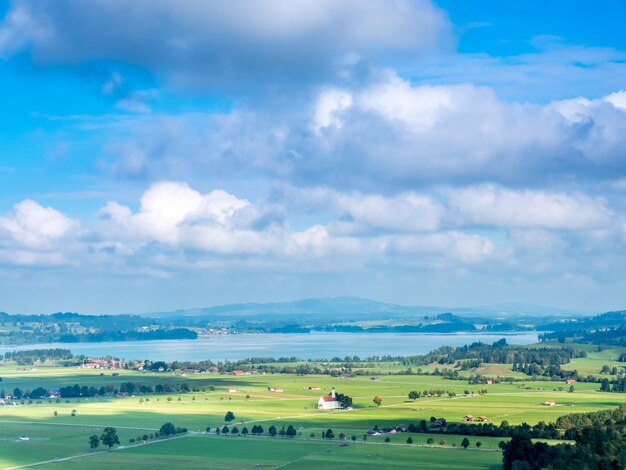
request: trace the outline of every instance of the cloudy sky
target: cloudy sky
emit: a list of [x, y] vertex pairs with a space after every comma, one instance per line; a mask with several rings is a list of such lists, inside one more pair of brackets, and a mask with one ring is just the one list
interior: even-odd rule
[[529, 302], [593, 312], [626, 307], [626, 34], [626, 1], [569, 0], [509, 2], [498, 0], [235, 0], [135, 0], [0, 0], [0, 309], [15, 313], [69, 310], [93, 313], [163, 310], [244, 301], [276, 301], [310, 297], [352, 295], [402, 303], [455, 306], [511, 302]]

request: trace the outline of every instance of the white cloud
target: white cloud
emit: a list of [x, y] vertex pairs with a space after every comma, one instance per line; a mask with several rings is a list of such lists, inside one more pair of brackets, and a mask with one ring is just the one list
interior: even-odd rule
[[377, 195], [357, 194], [338, 195], [335, 204], [336, 209], [341, 217], [347, 217], [350, 225], [357, 230], [380, 229], [400, 232], [429, 231], [434, 231], [438, 229], [445, 212], [444, 207], [429, 196], [412, 193], [406, 193], [391, 197]]
[[493, 258], [496, 252], [494, 243], [485, 236], [454, 231], [420, 235], [399, 235], [381, 239], [383, 249], [393, 254], [399, 254], [403, 256], [418, 255], [431, 257], [439, 265], [449, 265], [449, 262], [474, 263], [482, 262]]
[[[204, 195], [184, 183], [174, 182], [161, 182], [151, 186], [141, 197], [139, 211], [135, 214], [127, 207], [111, 201], [101, 210], [101, 214], [117, 224], [121, 225], [136, 235], [145, 236], [149, 240], [175, 245], [183, 241], [186, 235], [185, 230], [197, 231], [197, 227], [201, 225], [212, 228], [229, 229], [235, 226], [237, 213], [251, 205], [247, 200], [240, 199], [222, 190], [216, 190]], [[200, 242], [197, 232], [194, 238]], [[207, 237], [216, 233], [206, 233]]]
[[73, 64], [112, 59], [139, 65], [175, 79], [191, 80], [202, 87], [218, 81], [223, 85], [245, 81], [251, 84], [264, 78], [307, 80], [314, 76], [325, 76], [349, 55], [373, 59], [385, 52], [410, 55], [450, 42], [451, 28], [446, 15], [429, 0], [295, 0], [288, 2], [273, 0], [261, 2], [252, 0], [220, 1], [189, 0], [182, 3], [174, 0], [139, 0], [131, 8], [122, 0], [97, 1], [17, 0], [0, 25], [0, 54], [6, 55], [24, 48], [30, 48], [36, 61], [45, 64]]
[[604, 98], [604, 100], [610, 103], [617, 108], [624, 110], [626, 110], [626, 91], [620, 89], [620, 91], [612, 93]]
[[517, 228], [521, 227], [569, 230], [579, 230], [601, 228], [611, 223], [613, 214], [603, 201], [579, 193], [569, 194], [537, 190], [514, 190], [492, 185], [482, 185], [482, 186], [451, 190], [449, 194], [449, 203], [451, 208], [458, 216], [460, 225], [471, 224], [510, 228]]
[[19, 244], [30, 247], [43, 247], [69, 234], [74, 231], [78, 230], [78, 224], [60, 212], [50, 207], [44, 207], [35, 201], [28, 199], [14, 205], [12, 213], [4, 217], [0, 217], [0, 233], [3, 232], [8, 235]]
[[341, 111], [349, 108], [352, 104], [352, 96], [347, 92], [335, 89], [331, 89], [323, 92], [317, 97], [311, 125], [314, 132], [318, 133], [323, 129], [329, 127], [335, 127], [340, 128], [343, 124], [339, 115]]

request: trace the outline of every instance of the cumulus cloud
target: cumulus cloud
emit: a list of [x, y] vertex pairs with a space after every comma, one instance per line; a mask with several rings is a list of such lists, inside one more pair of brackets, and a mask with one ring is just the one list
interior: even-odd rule
[[326, 110], [326, 120], [317, 119], [318, 137], [289, 142], [305, 157], [301, 159], [302, 175], [310, 179], [316, 177], [328, 184], [349, 184], [367, 186], [431, 184], [435, 182], [462, 183], [482, 181], [497, 181], [506, 185], [540, 185], [557, 177], [582, 179], [603, 178], [626, 166], [622, 150], [626, 144], [626, 111], [620, 106], [622, 94], [616, 93], [601, 99], [554, 102], [547, 105], [510, 103], [500, 100], [492, 89], [469, 84], [436, 86], [413, 84], [390, 72], [367, 86], [333, 92], [333, 96], [341, 96], [340, 105], [329, 106], [328, 93], [321, 93], [311, 114], [318, 117], [320, 108]]
[[78, 228], [78, 224], [60, 212], [50, 207], [44, 207], [35, 201], [28, 199], [14, 205], [12, 213], [7, 216], [0, 217], [0, 233], [3, 232], [8, 235], [15, 241], [22, 245], [32, 247], [43, 247], [67, 235]]
[[312, 77], [326, 76], [348, 57], [376, 58], [383, 53], [413, 54], [417, 51], [435, 48], [450, 41], [451, 27], [445, 14], [429, 0], [376, 0], [365, 2], [357, 0], [296, 0], [292, 2], [240, 0], [230, 2], [191, 0], [182, 3], [174, 0], [138, 1], [130, 8], [122, 0], [94, 1], [16, 0], [0, 26], [0, 53], [6, 55], [26, 47], [31, 50], [34, 58], [39, 64], [77, 64], [114, 58], [127, 63], [137, 64], [155, 72], [204, 86], [242, 82], [252, 83], [267, 78], [308, 80]]
[[180, 243], [185, 235], [184, 229], [193, 229], [199, 225], [228, 229], [236, 227], [241, 219], [237, 216], [245, 209], [250, 207], [249, 201], [239, 198], [221, 190], [215, 190], [207, 194], [203, 194], [191, 188], [186, 183], [170, 182], [163, 182], [152, 185], [141, 197], [139, 210], [134, 214], [129, 208], [116, 202], [109, 202], [100, 212], [102, 216], [115, 223], [120, 225], [134, 234], [144, 236], [151, 240], [174, 245]]
[[45, 207], [30, 198], [14, 205], [12, 212], [4, 216], [0, 216], [0, 264], [16, 266], [54, 266], [70, 264], [75, 262], [69, 254], [75, 247], [76, 241], [81, 235], [82, 229], [77, 221], [50, 207]]
[[509, 228], [536, 228], [574, 230], [603, 228], [610, 224], [613, 216], [612, 212], [603, 200], [594, 198], [578, 193], [570, 194], [536, 190], [520, 190], [516, 191], [492, 185], [481, 186], [449, 191], [449, 199], [450, 207], [460, 219], [460, 223], [467, 225], [482, 225]]

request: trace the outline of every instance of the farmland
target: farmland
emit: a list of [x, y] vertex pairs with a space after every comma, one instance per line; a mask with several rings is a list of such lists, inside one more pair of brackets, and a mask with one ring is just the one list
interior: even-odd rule
[[[0, 466], [7, 468], [76, 456], [80, 458], [42, 464], [43, 468], [81, 468], [88, 460], [90, 469], [115, 465], [120, 468], [131, 468], [139, 462], [158, 468], [170, 467], [173, 461], [184, 461], [187, 468], [201, 468], [209, 458], [215, 468], [261, 466], [267, 468], [311, 468], [322, 465], [326, 468], [382, 468], [420, 465], [424, 468], [497, 468], [502, 457], [497, 444], [503, 439], [492, 437], [470, 437], [470, 449], [464, 450], [460, 447], [463, 436], [402, 433], [386, 436], [369, 436], [365, 442], [362, 436], [377, 425], [380, 429], [427, 420], [432, 416], [459, 423], [465, 415], [486, 416], [490, 422], [516, 424], [555, 420], [561, 415], [614, 408], [626, 402], [622, 394], [598, 392], [598, 383], [577, 383], [572, 394], [562, 381], [537, 381], [529, 380], [470, 386], [467, 380], [454, 380], [432, 375], [395, 375], [401, 369], [398, 364], [380, 363], [366, 375], [343, 378], [323, 375], [267, 374], [233, 375], [206, 373], [144, 372], [128, 370], [96, 370], [45, 363], [32, 367], [21, 367], [9, 360], [0, 365], [1, 388], [9, 393], [16, 388], [31, 390], [40, 387], [51, 389], [76, 384], [97, 387], [133, 382], [148, 385], [186, 383], [191, 391], [119, 397], [61, 398], [34, 400], [14, 400], [17, 405], [0, 406]], [[278, 437], [216, 435], [214, 429], [224, 425], [224, 415], [231, 410], [236, 417], [231, 426], [293, 426], [298, 434], [290, 439]], [[90, 456], [88, 437], [101, 432], [106, 425], [116, 427], [123, 448]], [[354, 408], [348, 411], [320, 411], [316, 409], [317, 399], [332, 388], [353, 398]], [[595, 371], [622, 350], [592, 352], [568, 365]], [[170, 439], [149, 439], [144, 445], [142, 435], [154, 433], [167, 421], [188, 429], [189, 433]], [[409, 400], [406, 395], [411, 391], [441, 390], [444, 394]], [[482, 365], [483, 374], [492, 370], [501, 374], [507, 366]], [[336, 439], [324, 440], [320, 434], [331, 427]], [[558, 406], [546, 407], [542, 403], [553, 399]], [[378, 407], [371, 400], [379, 395], [383, 402]], [[281, 388], [283, 393], [268, 392], [268, 387]], [[409, 434], [413, 440], [412, 446], [405, 444]], [[131, 439], [143, 444], [129, 446]], [[475, 449], [476, 440], [482, 443], [481, 449]], [[321, 391], [309, 390], [311, 386], [320, 387]], [[434, 444], [426, 444], [429, 437], [434, 439]]]

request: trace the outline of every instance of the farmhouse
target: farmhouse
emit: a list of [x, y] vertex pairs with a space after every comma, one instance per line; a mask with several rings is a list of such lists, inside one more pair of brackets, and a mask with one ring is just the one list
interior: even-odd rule
[[474, 421], [474, 417], [471, 415], [466, 415], [463, 419], [463, 421], [468, 422], [472, 422]]
[[285, 391], [283, 389], [278, 387], [268, 386], [268, 388], [267, 388], [269, 392], [274, 392], [281, 393]]
[[324, 410], [341, 409], [342, 407], [341, 403], [336, 399], [335, 389], [333, 388], [330, 395], [321, 396], [318, 401], [318, 410]]
[[237, 388], [229, 388], [228, 391], [228, 393], [237, 393], [238, 389], [237, 391]]
[[309, 385], [308, 390], [316, 391], [321, 390], [321, 387], [317, 386], [310, 386]]
[[567, 379], [566, 382], [568, 384], [575, 384], [576, 382], [576, 380], [572, 379]]
[[548, 406], [556, 406], [556, 402], [553, 400], [548, 400], [544, 402], [543, 405]]

